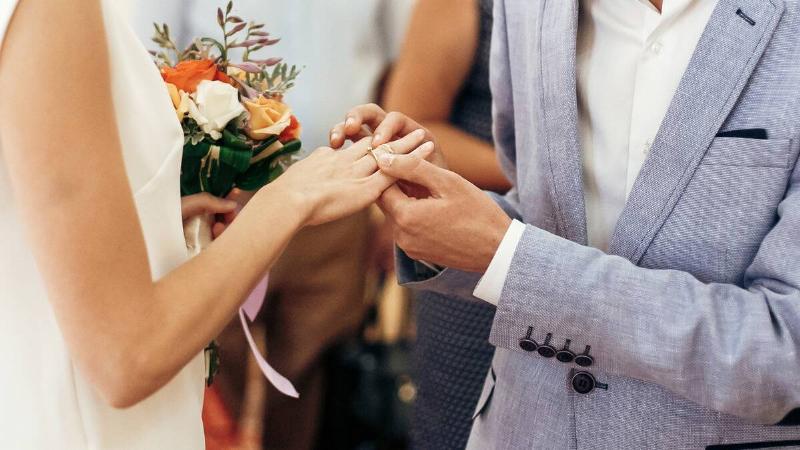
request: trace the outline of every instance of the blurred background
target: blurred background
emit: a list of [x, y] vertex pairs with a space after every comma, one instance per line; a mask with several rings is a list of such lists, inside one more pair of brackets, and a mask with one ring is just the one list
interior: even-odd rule
[[[213, 385], [207, 389], [203, 414], [208, 449], [457, 449], [465, 446], [473, 411], [494, 351], [487, 341], [494, 310], [489, 304], [456, 302], [432, 293], [411, 294], [398, 286], [394, 276], [392, 232], [379, 210], [374, 209], [335, 223], [306, 229], [295, 238], [271, 273], [266, 305], [251, 330], [270, 363], [293, 382], [301, 394], [300, 400], [284, 397], [268, 385], [259, 372], [237, 320], [218, 339], [222, 354], [222, 368]], [[304, 152], [328, 144], [328, 132], [355, 105], [372, 102], [409, 114], [435, 133], [451, 168], [482, 188], [502, 192], [509, 187], [496, 162], [491, 143], [491, 101], [488, 69], [492, 0], [235, 0], [234, 13], [246, 20], [266, 23], [265, 30], [283, 40], [263, 53], [265, 57], [277, 56], [304, 69], [286, 100], [302, 123]], [[195, 37], [220, 35], [214, 19], [216, 8], [226, 4], [221, 0], [127, 0], [132, 24], [147, 48], [152, 49], [153, 22], [167, 23], [178, 45], [186, 45]]]

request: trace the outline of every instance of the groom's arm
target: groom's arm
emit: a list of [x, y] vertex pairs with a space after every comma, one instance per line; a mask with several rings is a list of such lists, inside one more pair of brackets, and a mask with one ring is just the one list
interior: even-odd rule
[[[514, 114], [510, 62], [506, 29], [504, 1], [500, 0], [494, 2], [494, 18], [491, 45], [490, 70], [490, 83], [492, 95], [492, 109], [493, 131], [496, 153], [504, 173], [513, 185], [512, 189], [504, 195], [491, 192], [486, 193], [513, 219], [520, 219], [519, 204], [516, 186], [516, 151]], [[398, 250], [396, 264], [399, 281], [406, 286], [416, 289], [429, 290], [443, 294], [474, 298], [472, 294], [481, 277], [479, 274], [461, 272], [453, 269], [445, 269], [438, 273], [407, 257], [404, 252]], [[501, 254], [501, 259], [509, 260], [513, 253], [513, 246], [506, 245], [506, 251]], [[498, 278], [496, 274], [484, 279], [484, 285]], [[508, 266], [504, 262], [499, 266]], [[503, 281], [498, 279], [495, 283]]]
[[743, 288], [731, 284], [703, 283], [684, 271], [643, 269], [622, 258], [580, 245], [528, 225], [518, 244], [500, 295], [491, 343], [536, 359], [542, 356], [525, 352], [520, 346], [520, 340], [532, 326], [533, 336], [540, 344], [548, 333], [557, 351], [569, 338], [573, 352], [580, 353], [589, 345], [594, 362], [591, 369], [657, 383], [682, 396], [714, 410], [768, 424], [778, 423], [800, 404], [800, 242], [797, 238], [800, 227], [800, 166], [794, 172], [789, 192], [779, 207], [780, 220], [763, 241], [753, 263], [746, 272]]
[[[568, 240], [532, 226], [515, 225], [487, 196], [459, 176], [418, 159], [398, 157], [393, 164], [380, 166], [387, 175], [423, 185], [434, 194], [424, 201], [406, 197], [397, 189], [386, 199], [385, 209], [398, 225], [398, 245], [416, 259], [480, 272], [497, 273], [500, 281], [497, 311], [490, 340], [496, 346], [563, 367], [561, 362], [521, 348], [520, 339], [530, 337], [542, 344], [546, 340], [558, 351], [569, 341], [574, 352], [581, 353], [590, 345], [591, 369], [601, 377], [603, 372], [652, 382], [707, 408], [766, 424], [797, 422], [798, 413], [789, 414], [800, 406], [800, 245], [800, 164], [793, 171], [787, 193], [777, 209], [777, 222], [761, 242], [758, 251], [741, 284], [703, 283], [685, 271], [638, 267], [627, 260]], [[477, 274], [468, 280], [459, 277], [464, 273], [447, 270], [431, 281], [449, 280], [459, 296], [478, 281]], [[511, 263], [498, 266], [505, 242], [521, 226], [523, 233], [510, 244]], [[493, 302], [492, 297], [476, 290], [474, 295]]]

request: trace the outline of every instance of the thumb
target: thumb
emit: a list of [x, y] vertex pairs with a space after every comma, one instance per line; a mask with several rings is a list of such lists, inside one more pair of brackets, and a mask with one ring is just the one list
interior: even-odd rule
[[394, 178], [408, 181], [412, 183], [420, 185], [428, 189], [432, 194], [437, 195], [441, 193], [445, 185], [445, 178], [448, 172], [425, 160], [426, 152], [422, 151], [426, 145], [430, 144], [432, 149], [433, 145], [429, 143], [422, 146], [410, 154], [404, 155], [400, 155], [384, 153], [378, 155], [378, 164], [381, 172]]

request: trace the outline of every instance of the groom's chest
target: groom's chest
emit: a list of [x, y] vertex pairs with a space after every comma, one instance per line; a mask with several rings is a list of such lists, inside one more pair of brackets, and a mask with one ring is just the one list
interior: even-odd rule
[[[785, 196], [800, 148], [800, 40], [794, 31], [799, 27], [797, 2], [788, 2], [784, 12], [768, 8], [768, 2], [746, 1], [742, 3], [758, 23], [753, 27], [736, 16], [715, 12], [670, 103], [651, 150], [644, 160], [613, 232], [611, 253], [619, 254], [643, 266], [680, 268], [705, 281], [737, 281], [756, 252], [761, 241], [778, 219], [777, 206]], [[515, 123], [517, 173], [521, 212], [527, 222], [573, 240], [585, 239], [587, 210], [595, 205], [585, 203], [586, 170], [580, 148], [576, 49], [577, 13], [548, 1], [505, 1]], [[720, 131], [766, 129], [767, 139], [716, 136]], [[733, 2], [720, 0], [723, 9]]]

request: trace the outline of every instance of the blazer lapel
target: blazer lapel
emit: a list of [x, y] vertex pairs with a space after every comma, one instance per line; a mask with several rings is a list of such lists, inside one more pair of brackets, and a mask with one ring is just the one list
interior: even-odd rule
[[701, 38], [654, 141], [651, 151], [635, 183], [612, 236], [609, 252], [638, 263], [649, 245], [677, 202], [714, 137], [735, 104], [768, 43], [782, 15], [784, 6], [780, 1], [754, 0], [720, 0]]
[[551, 192], [558, 226], [557, 233], [566, 238], [585, 245], [587, 240], [585, 210], [582, 181], [582, 164], [578, 133], [578, 114], [576, 84], [576, 49], [578, 18], [578, 0], [547, 0], [544, 5], [540, 35], [540, 67], [542, 84], [541, 111], [543, 123], [543, 144], [547, 150], [547, 169], [552, 177]]

